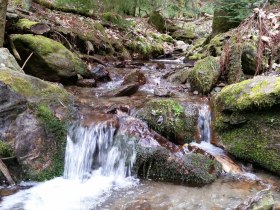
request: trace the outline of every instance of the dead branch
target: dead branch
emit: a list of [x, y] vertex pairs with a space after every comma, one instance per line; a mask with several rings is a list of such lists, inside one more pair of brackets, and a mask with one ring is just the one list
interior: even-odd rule
[[9, 183], [11, 185], [15, 185], [15, 183], [10, 174], [8, 169], [5, 164], [2, 160], [1, 158], [0, 160], [0, 170], [3, 174]]

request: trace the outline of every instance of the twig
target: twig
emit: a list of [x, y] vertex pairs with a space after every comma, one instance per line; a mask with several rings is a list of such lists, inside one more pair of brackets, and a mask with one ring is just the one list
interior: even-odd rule
[[91, 60], [103, 65], [106, 66], [106, 64], [101, 60], [93, 56], [89, 55], [79, 54], [79, 57], [82, 58]]
[[16, 49], [16, 48], [12, 40], [8, 34], [7, 38], [13, 53], [13, 54], [17, 60], [21, 61], [21, 58], [17, 50]]
[[23, 70], [26, 64], [33, 54], [33, 51], [26, 60], [21, 68]]

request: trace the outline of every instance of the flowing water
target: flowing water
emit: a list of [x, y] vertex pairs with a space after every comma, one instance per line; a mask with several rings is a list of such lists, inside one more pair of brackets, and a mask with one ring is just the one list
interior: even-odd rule
[[123, 188], [128, 188], [137, 185], [138, 181], [131, 176], [131, 168], [135, 160], [136, 155], [134, 145], [130, 142], [124, 142], [124, 139], [115, 139], [114, 136], [115, 129], [110, 125], [102, 124], [93, 125], [89, 127], [85, 127], [76, 124], [71, 127], [67, 138], [67, 143], [65, 159], [65, 168], [63, 177], [59, 177], [43, 183], [39, 183], [30, 189], [21, 191], [9, 197], [5, 197], [0, 205], [1, 209], [6, 210], [77, 210], [96, 209], [99, 204], [111, 195], [112, 192]]
[[[138, 209], [155, 210], [177, 210], [188, 209], [192, 210], [225, 209], [232, 209], [252, 197], [259, 191], [267, 187], [267, 185], [272, 186], [276, 201], [280, 204], [280, 182], [278, 177], [269, 176], [265, 173], [259, 175], [269, 181], [266, 185], [260, 184], [261, 179], [251, 174], [244, 174], [239, 165], [229, 159], [225, 151], [211, 144], [212, 135], [211, 126], [211, 111], [208, 103], [199, 97], [189, 94], [187, 85], [169, 83], [163, 76], [177, 68], [177, 63], [165, 65], [167, 68], [158, 69], [156, 64], [148, 64], [141, 67], [141, 71], [146, 75], [148, 83], [140, 87], [138, 92], [131, 97], [109, 98], [100, 97], [104, 91], [120, 86], [123, 80], [123, 76], [127, 74], [127, 69], [116, 69], [109, 72], [113, 81], [102, 84], [97, 88], [87, 88], [69, 87], [68, 90], [77, 96], [77, 100], [84, 117], [83, 124], [75, 124], [70, 127], [68, 132], [64, 171], [63, 177], [59, 177], [43, 183], [31, 183], [32, 187], [26, 190], [22, 190], [13, 195], [1, 198], [0, 209], [7, 210], [134, 210]], [[198, 141], [189, 145], [198, 148], [210, 154], [223, 164], [224, 171], [235, 175], [224, 175], [213, 183], [202, 187], [192, 187], [148, 180], [140, 180], [133, 177], [132, 169], [136, 156], [135, 146], [133, 142], [123, 138], [118, 138], [118, 132], [113, 125], [113, 118], [110, 114], [109, 119], [92, 111], [107, 113], [119, 106], [132, 110], [140, 107], [154, 96], [154, 90], [158, 87], [162, 87], [171, 91], [174, 98], [182, 103], [190, 115], [197, 117]], [[147, 135], [147, 130], [130, 123], [131, 133], [138, 135], [149, 142], [149, 138], [158, 145], [153, 136]], [[125, 127], [120, 123], [122, 130], [129, 129]]]

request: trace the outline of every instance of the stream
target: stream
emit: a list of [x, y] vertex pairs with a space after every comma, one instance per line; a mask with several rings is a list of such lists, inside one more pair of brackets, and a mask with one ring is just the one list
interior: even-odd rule
[[[74, 123], [70, 126], [68, 131], [64, 171], [63, 176], [41, 183], [23, 182], [19, 185], [27, 188], [9, 196], [3, 197], [0, 206], [1, 210], [134, 210], [138, 209], [147, 210], [153, 209], [158, 210], [175, 210], [188, 209], [201, 210], [238, 209], [239, 205], [256, 196], [258, 192], [268, 189], [272, 189], [275, 202], [280, 204], [280, 182], [279, 178], [261, 170], [252, 172], [246, 170], [240, 174], [233, 174], [239, 172], [241, 164], [233, 162], [223, 150], [211, 144], [213, 140], [213, 134], [211, 128], [211, 112], [207, 98], [189, 92], [189, 86], [185, 84], [176, 84], [167, 81], [168, 73], [183, 68], [185, 64], [178, 62], [152, 62], [141, 65], [129, 64], [130, 68], [118, 68], [110, 67], [109, 70], [112, 81], [101, 83], [95, 88], [85, 88], [73, 86], [66, 87], [68, 91], [75, 95], [79, 111], [82, 113], [80, 121]], [[155, 88], [161, 88], [169, 90], [172, 97], [181, 102], [187, 111], [196, 114], [198, 118], [198, 139], [189, 145], [206, 151], [222, 163], [225, 171], [217, 181], [202, 187], [189, 186], [172, 183], [159, 182], [151, 180], [143, 180], [135, 176], [132, 169], [136, 158], [136, 152], [134, 142], [116, 138], [121, 131], [115, 128], [123, 125], [116, 126], [111, 112], [121, 107], [129, 110], [129, 115], [134, 117], [138, 109], [142, 107], [144, 103], [153, 98]], [[102, 97], [106, 91], [118, 87], [122, 84], [124, 76], [133, 68], [137, 68], [146, 75], [147, 83], [142, 85], [136, 93], [129, 97]], [[120, 112], [120, 116], [128, 114]]]

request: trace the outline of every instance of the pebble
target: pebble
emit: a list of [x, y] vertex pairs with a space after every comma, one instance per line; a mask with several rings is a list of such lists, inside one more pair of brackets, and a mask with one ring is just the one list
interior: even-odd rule
[[200, 93], [198, 91], [194, 91], [193, 93], [194, 95], [198, 95]]

